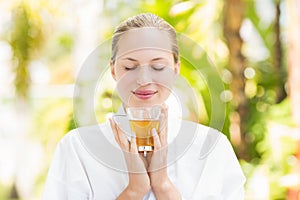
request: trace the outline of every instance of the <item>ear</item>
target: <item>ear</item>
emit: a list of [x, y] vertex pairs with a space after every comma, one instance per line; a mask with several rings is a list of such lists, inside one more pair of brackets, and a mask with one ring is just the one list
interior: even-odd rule
[[174, 71], [176, 76], [179, 75], [180, 71], [180, 61], [178, 61], [175, 65]]
[[116, 81], [116, 76], [115, 71], [114, 64], [112, 60], [110, 60], [110, 66], [111, 74], [114, 80]]

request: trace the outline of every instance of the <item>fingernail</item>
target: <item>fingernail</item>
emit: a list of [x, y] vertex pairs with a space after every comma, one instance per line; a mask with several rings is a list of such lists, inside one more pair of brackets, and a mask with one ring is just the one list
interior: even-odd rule
[[153, 127], [151, 131], [153, 136], [156, 136], [157, 134], [157, 132], [155, 128], [154, 129]]

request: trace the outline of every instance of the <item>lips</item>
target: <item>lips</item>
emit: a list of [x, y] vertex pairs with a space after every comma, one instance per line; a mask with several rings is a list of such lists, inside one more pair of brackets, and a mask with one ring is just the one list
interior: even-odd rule
[[133, 94], [140, 99], [144, 100], [149, 99], [157, 93], [157, 91], [151, 90], [135, 90], [137, 91], [132, 91]]

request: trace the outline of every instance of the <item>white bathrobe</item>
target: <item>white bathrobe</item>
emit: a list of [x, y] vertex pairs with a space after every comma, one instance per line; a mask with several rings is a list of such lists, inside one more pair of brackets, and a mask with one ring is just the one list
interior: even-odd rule
[[[59, 143], [56, 149], [51, 166], [49, 170], [44, 190], [43, 200], [115, 200], [128, 184], [128, 175], [126, 172], [126, 166], [122, 152], [115, 140], [108, 121], [103, 124], [93, 126], [78, 128], [69, 132]], [[168, 124], [168, 166], [167, 171], [170, 179], [182, 195], [182, 199], [204, 200], [240, 200], [244, 199], [244, 188], [245, 178], [231, 145], [226, 136], [216, 130], [202, 125], [187, 121], [176, 119], [169, 119]], [[157, 199], [151, 190], [149, 193], [145, 195], [144, 200], [152, 200]]]

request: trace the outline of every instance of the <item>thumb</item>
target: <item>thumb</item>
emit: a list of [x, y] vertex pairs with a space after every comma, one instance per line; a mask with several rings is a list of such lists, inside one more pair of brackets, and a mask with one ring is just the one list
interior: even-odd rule
[[138, 153], [138, 151], [136, 143], [136, 138], [135, 134], [131, 136], [130, 148], [130, 152], [133, 153]]

